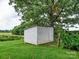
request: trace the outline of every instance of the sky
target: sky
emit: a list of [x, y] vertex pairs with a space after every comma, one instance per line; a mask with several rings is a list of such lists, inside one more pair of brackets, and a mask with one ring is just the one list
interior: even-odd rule
[[21, 24], [21, 21], [18, 19], [22, 18], [17, 15], [17, 12], [15, 12], [15, 9], [7, 3], [9, 3], [9, 0], [0, 0], [0, 30], [9, 30], [14, 28], [14, 26], [17, 26]]

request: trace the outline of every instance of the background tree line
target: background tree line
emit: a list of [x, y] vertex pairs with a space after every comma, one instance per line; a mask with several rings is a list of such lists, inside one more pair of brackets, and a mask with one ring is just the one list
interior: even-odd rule
[[11, 32], [11, 30], [0, 30], [0, 32]]

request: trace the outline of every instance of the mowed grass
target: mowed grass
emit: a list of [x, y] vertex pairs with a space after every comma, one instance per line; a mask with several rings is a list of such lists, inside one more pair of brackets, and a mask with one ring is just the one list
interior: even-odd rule
[[0, 35], [12, 35], [12, 33], [8, 32], [0, 32]]
[[50, 45], [49, 46], [47, 45], [39, 45], [37, 46], [29, 44], [24, 43], [23, 40], [15, 40], [13, 41], [8, 41], [0, 42], [0, 59], [79, 59], [79, 52], [67, 50], [68, 49], [57, 48]]

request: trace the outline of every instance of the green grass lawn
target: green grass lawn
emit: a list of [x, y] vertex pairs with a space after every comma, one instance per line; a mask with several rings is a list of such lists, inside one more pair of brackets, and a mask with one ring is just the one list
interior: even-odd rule
[[24, 44], [22, 40], [15, 40], [13, 41], [8, 41], [0, 42], [0, 59], [79, 59], [79, 52], [67, 50], [67, 49], [58, 48], [46, 45], [39, 45], [37, 46], [29, 44]]

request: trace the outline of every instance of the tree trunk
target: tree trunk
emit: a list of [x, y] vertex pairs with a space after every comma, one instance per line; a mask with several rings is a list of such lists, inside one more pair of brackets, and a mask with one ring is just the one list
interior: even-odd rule
[[57, 43], [57, 47], [60, 47], [60, 33], [58, 33]]

